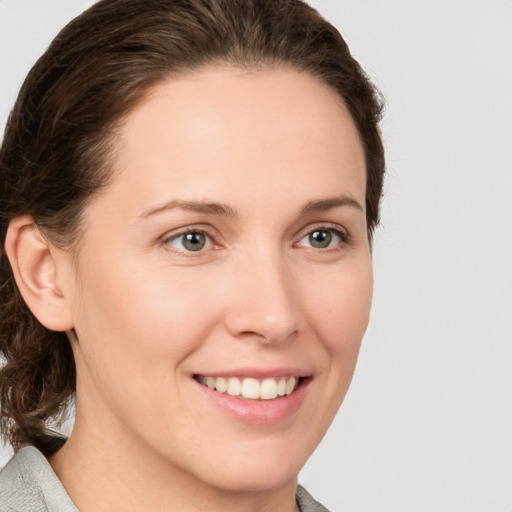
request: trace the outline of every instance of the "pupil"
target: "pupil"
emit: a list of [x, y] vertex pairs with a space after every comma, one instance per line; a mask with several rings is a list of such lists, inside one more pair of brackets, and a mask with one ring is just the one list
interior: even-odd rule
[[205, 236], [201, 233], [194, 232], [192, 233], [185, 234], [185, 238], [183, 244], [186, 249], [192, 251], [197, 251], [202, 249], [205, 245]]
[[329, 246], [332, 239], [332, 234], [328, 231], [323, 230], [321, 231], [316, 231], [310, 234], [310, 242], [313, 247], [318, 248], [325, 248]]

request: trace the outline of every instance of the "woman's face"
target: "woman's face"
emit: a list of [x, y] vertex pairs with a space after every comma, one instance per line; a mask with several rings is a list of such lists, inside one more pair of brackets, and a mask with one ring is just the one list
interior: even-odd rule
[[78, 372], [76, 433], [98, 434], [113, 455], [118, 450], [143, 459], [147, 468], [163, 467], [177, 475], [224, 489], [269, 489], [293, 480], [321, 439], [343, 399], [353, 373], [361, 340], [368, 322], [372, 291], [372, 269], [365, 219], [365, 157], [356, 129], [345, 107], [327, 87], [307, 75], [285, 69], [251, 71], [217, 67], [196, 72], [159, 84], [120, 126], [114, 159], [116, 174], [110, 186], [90, 202], [84, 213], [84, 232], [77, 259], [70, 258], [64, 274], [78, 341], [73, 343]]

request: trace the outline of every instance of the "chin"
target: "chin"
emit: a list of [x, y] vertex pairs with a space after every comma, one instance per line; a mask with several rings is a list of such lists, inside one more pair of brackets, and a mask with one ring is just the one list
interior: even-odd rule
[[277, 468], [275, 463], [270, 464], [252, 463], [246, 464], [241, 467], [230, 468], [217, 474], [211, 483], [213, 486], [226, 491], [239, 492], [257, 492], [270, 491], [281, 488], [291, 483], [295, 484], [301, 467], [290, 467], [285, 461], [281, 461]]
[[215, 487], [236, 492], [243, 492], [270, 491], [291, 484], [295, 485], [299, 472], [309, 457], [311, 450], [305, 450], [306, 442], [296, 451], [288, 440], [288, 446], [284, 448], [274, 443], [264, 443], [257, 449], [254, 445], [251, 450], [241, 448], [237, 451], [236, 447], [221, 454], [218, 461], [208, 469], [204, 464], [202, 468], [206, 470], [203, 478], [207, 480]]

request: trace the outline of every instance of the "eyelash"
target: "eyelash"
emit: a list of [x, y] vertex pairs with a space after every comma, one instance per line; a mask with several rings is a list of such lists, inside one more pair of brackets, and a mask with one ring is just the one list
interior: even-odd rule
[[[177, 233], [166, 236], [162, 239], [162, 244], [166, 246], [170, 246], [172, 242], [177, 240], [190, 234], [196, 234], [204, 236], [207, 240], [207, 242], [215, 248], [220, 247], [214, 242], [214, 238], [207, 230], [199, 228], [188, 228], [184, 230]], [[187, 255], [188, 257], [199, 256], [205, 251], [202, 247], [200, 250], [196, 251], [183, 249], [176, 251]]]
[[[312, 235], [317, 232], [326, 232], [338, 239], [336, 246], [323, 248], [316, 248], [311, 246], [304, 246], [310, 250], [315, 250], [321, 252], [335, 252], [341, 250], [343, 246], [349, 245], [352, 240], [350, 235], [345, 231], [338, 227], [328, 226], [324, 224], [320, 224], [316, 226], [308, 226], [307, 231], [303, 231], [297, 241], [291, 246], [296, 247], [300, 247], [300, 242], [307, 237]], [[161, 243], [165, 246], [171, 246], [173, 242], [190, 234], [197, 234], [205, 237], [207, 241], [206, 244], [213, 246], [214, 250], [221, 247], [215, 243], [214, 237], [207, 230], [200, 228], [193, 228], [191, 227], [177, 233], [164, 236]], [[195, 251], [184, 248], [176, 251], [189, 257], [199, 256], [205, 252], [204, 248]]]
[[328, 226], [324, 224], [320, 224], [316, 226], [308, 226], [307, 231], [300, 235], [299, 241], [292, 245], [297, 246], [304, 239], [313, 235], [314, 233], [323, 232], [329, 233], [332, 237], [333, 234], [338, 240], [334, 246], [330, 246], [325, 248], [317, 248], [310, 246], [306, 246], [307, 249], [320, 251], [321, 252], [335, 252], [341, 250], [345, 246], [349, 245], [351, 241], [350, 235], [344, 230], [338, 227]]

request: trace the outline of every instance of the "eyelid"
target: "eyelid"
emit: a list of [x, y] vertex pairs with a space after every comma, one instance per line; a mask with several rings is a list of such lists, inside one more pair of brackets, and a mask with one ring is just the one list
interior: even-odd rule
[[[220, 248], [220, 244], [216, 240], [217, 236], [211, 232], [212, 230], [204, 226], [195, 226], [187, 226], [170, 231], [159, 238], [160, 244], [164, 246], [169, 250], [177, 254], [184, 255], [191, 257], [196, 257], [202, 255], [210, 250]], [[204, 235], [209, 241], [212, 247], [206, 248], [195, 252], [193, 251], [180, 250], [171, 246], [170, 242], [190, 233], [199, 233]]]
[[[211, 227], [202, 225], [198, 226], [191, 225], [177, 228], [168, 232], [159, 238], [160, 243], [170, 250], [178, 254], [189, 256], [199, 256], [213, 249], [220, 249], [221, 245], [218, 241], [219, 235], [216, 233], [212, 233], [213, 229]], [[352, 243], [352, 238], [348, 231], [340, 225], [335, 223], [325, 222], [320, 221], [309, 225], [299, 231], [295, 237], [295, 241], [292, 245], [297, 248], [303, 238], [315, 231], [323, 230], [335, 232], [342, 242], [337, 246], [324, 249], [315, 249], [313, 250], [326, 252], [330, 250], [334, 250], [338, 249], [340, 245], [346, 245]], [[213, 247], [207, 249], [203, 249], [196, 252], [192, 251], [181, 251], [170, 246], [170, 242], [189, 233], [200, 233], [207, 237]]]
[[[302, 239], [306, 236], [310, 234], [315, 231], [322, 231], [322, 230], [335, 232], [340, 238], [343, 245], [352, 243], [352, 238], [348, 231], [343, 227], [338, 224], [326, 222], [320, 222], [311, 224], [304, 228], [299, 232], [293, 245], [297, 246]], [[330, 249], [337, 249], [334, 247], [326, 249], [323, 249], [323, 251], [327, 251]]]

